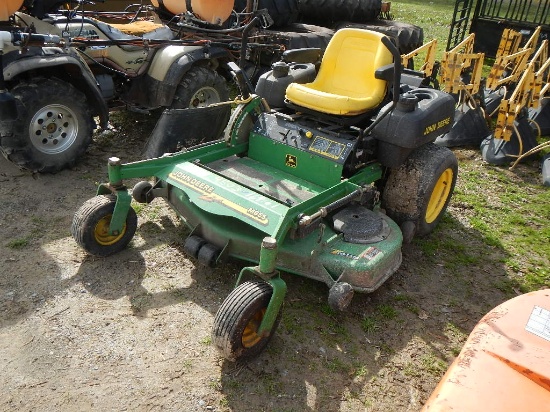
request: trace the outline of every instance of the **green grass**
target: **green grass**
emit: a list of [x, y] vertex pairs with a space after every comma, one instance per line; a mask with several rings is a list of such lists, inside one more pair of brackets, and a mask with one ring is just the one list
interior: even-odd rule
[[437, 38], [438, 44], [436, 59], [440, 60], [443, 54], [446, 45], [453, 12], [454, 0], [436, 0], [434, 1], [408, 0], [406, 1], [392, 2], [391, 9], [395, 20], [401, 21], [417, 25], [423, 28], [425, 42], [429, 41]]
[[[516, 171], [491, 166], [477, 167], [471, 162], [460, 162], [461, 183], [454, 192], [453, 203], [468, 206], [467, 220], [471, 227], [480, 234], [487, 247], [496, 247], [506, 251], [507, 257], [504, 261], [512, 280], [518, 284], [520, 291], [526, 292], [550, 286], [549, 260], [550, 252], [550, 191], [540, 185], [539, 181], [530, 177], [530, 173], [538, 173], [537, 169], [523, 166]], [[509, 291], [509, 285], [500, 283], [501, 288]]]
[[25, 247], [29, 244], [29, 239], [25, 238], [19, 238], [21, 239], [16, 239], [12, 240], [7, 243], [7, 247], [13, 249], [21, 249]]

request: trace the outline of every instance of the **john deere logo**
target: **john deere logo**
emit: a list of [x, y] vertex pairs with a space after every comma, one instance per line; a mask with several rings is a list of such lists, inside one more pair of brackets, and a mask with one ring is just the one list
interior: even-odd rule
[[289, 167], [296, 168], [297, 166], [297, 159], [295, 155], [293, 155], [287, 154], [285, 160], [285, 165]]

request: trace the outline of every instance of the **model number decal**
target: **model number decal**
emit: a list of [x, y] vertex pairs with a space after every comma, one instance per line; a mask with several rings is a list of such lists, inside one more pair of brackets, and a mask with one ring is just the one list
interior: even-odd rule
[[244, 216], [265, 226], [269, 224], [268, 215], [253, 208], [246, 208], [216, 193], [215, 192], [215, 188], [198, 179], [181, 172], [171, 172], [169, 177], [201, 194], [201, 200], [208, 202], [215, 202], [235, 211]]
[[263, 222], [264, 221], [268, 221], [268, 218], [266, 214], [257, 210], [253, 208], [248, 208], [247, 213], [255, 218], [256, 218]]
[[424, 135], [428, 135], [428, 134], [444, 127], [450, 124], [452, 118], [448, 117], [446, 118], [426, 127], [425, 132], [424, 130]]

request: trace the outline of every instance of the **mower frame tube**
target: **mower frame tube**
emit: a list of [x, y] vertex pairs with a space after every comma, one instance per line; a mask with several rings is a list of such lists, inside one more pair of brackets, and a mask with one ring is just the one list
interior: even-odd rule
[[236, 145], [230, 148], [225, 142], [221, 141], [203, 147], [192, 152], [182, 152], [173, 155], [147, 160], [138, 161], [122, 165], [120, 159], [116, 158], [110, 158], [108, 164], [109, 183], [99, 185], [97, 195], [102, 195], [114, 193], [117, 197], [117, 201], [115, 207], [111, 220], [109, 234], [114, 236], [121, 231], [126, 220], [131, 201], [131, 197], [127, 189], [123, 184], [123, 179], [140, 178], [154, 176], [160, 173], [163, 169], [168, 168], [181, 161], [192, 161], [199, 158], [203, 161], [207, 162], [223, 158], [229, 155], [243, 152], [247, 149], [247, 144]]

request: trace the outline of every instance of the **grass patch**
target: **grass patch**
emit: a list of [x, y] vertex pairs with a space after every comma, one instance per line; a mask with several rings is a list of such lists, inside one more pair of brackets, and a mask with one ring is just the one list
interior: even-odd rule
[[26, 238], [19, 238], [21, 239], [16, 239], [12, 240], [7, 243], [7, 247], [11, 249], [22, 249], [29, 245], [29, 240]]

